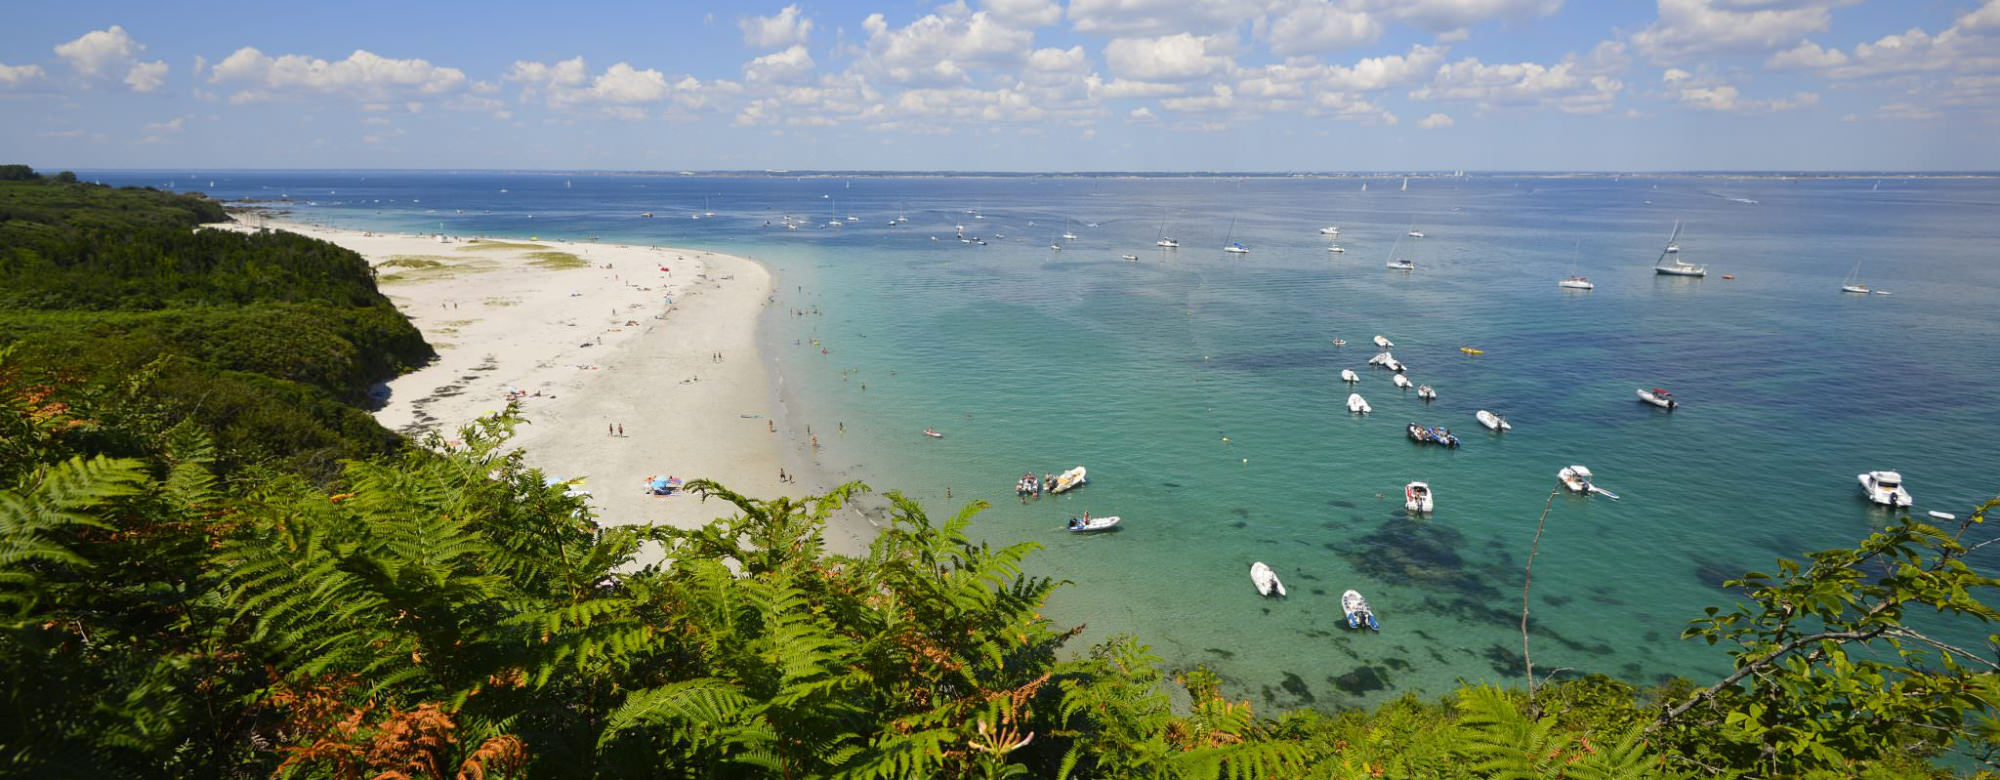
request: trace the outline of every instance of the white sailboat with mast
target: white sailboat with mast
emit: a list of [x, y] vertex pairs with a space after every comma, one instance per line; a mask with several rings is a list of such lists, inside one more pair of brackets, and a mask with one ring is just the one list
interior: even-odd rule
[[1673, 231], [1655, 266], [1656, 275], [1704, 278], [1707, 274], [1705, 266], [1688, 263], [1680, 257], [1681, 249], [1677, 242], [1682, 226], [1681, 221], [1676, 221]]
[[1860, 261], [1857, 261], [1853, 269], [1843, 282], [1841, 292], [1866, 295], [1871, 292], [1869, 288], [1858, 280], [1858, 276]]
[[1565, 289], [1590, 290], [1594, 289], [1594, 284], [1577, 272], [1578, 255], [1580, 255], [1580, 238], [1573, 251], [1571, 275], [1559, 282], [1559, 287]]
[[1233, 235], [1235, 220], [1232, 219], [1228, 232], [1225, 239], [1225, 244], [1223, 251], [1230, 254], [1248, 254], [1251, 250], [1241, 243], [1233, 241]]

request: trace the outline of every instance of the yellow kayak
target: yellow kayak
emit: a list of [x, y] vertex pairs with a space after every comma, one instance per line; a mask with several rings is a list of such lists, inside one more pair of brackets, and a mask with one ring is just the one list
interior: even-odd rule
[[1469, 347], [1461, 347], [1461, 352], [1470, 355], [1481, 355], [1485, 352], [1483, 350]]

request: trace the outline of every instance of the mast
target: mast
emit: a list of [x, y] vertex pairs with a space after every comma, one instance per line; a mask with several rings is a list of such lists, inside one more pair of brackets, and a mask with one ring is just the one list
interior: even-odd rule
[[[1682, 225], [1681, 221], [1677, 220], [1666, 246], [1663, 250], [1656, 264], [1656, 268], [1665, 267], [1668, 257], [1675, 254], [1677, 238], [1680, 232]], [[1675, 256], [1675, 264], [1681, 264], [1679, 258]]]

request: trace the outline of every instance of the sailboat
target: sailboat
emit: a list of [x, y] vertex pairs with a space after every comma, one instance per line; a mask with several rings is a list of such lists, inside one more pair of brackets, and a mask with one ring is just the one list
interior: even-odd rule
[[1841, 292], [1865, 295], [1870, 294], [1870, 288], [1858, 281], [1859, 260], [1857, 261], [1853, 269], [1843, 282]]
[[1573, 253], [1572, 264], [1572, 274], [1559, 282], [1559, 287], [1566, 289], [1593, 290], [1595, 285], [1585, 277], [1577, 274], [1577, 256], [1580, 252], [1580, 238]]
[[1407, 176], [1403, 178], [1401, 186], [1401, 191], [1407, 191], [1409, 180]]
[[1690, 264], [1680, 258], [1680, 248], [1677, 241], [1682, 225], [1681, 221], [1677, 221], [1667, 244], [1655, 265], [1656, 274], [1662, 275], [1705, 278], [1707, 272], [1704, 266]]
[[1226, 243], [1223, 249], [1224, 253], [1237, 254], [1247, 254], [1250, 252], [1249, 248], [1239, 242], [1235, 242], [1230, 240], [1233, 236], [1233, 232], [1235, 221], [1233, 218], [1228, 233], [1225, 239]]
[[1390, 257], [1385, 266], [1391, 269], [1409, 271], [1414, 270], [1414, 262], [1408, 259], [1396, 257], [1396, 250], [1400, 244], [1400, 236], [1392, 245]]
[[1179, 241], [1165, 235], [1169, 222], [1168, 218], [1164, 218], [1161, 227], [1159, 237], [1156, 241], [1156, 246], [1165, 249], [1176, 249], [1180, 247]]
[[1061, 238], [1066, 241], [1072, 241], [1077, 240], [1078, 236], [1069, 228], [1066, 226], [1070, 223], [1066, 218], [1064, 231], [1061, 235]]

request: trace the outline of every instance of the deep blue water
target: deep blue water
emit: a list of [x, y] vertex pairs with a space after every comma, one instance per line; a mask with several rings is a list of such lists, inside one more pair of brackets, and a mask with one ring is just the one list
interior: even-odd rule
[[[1535, 523], [1561, 466], [1582, 462], [1623, 499], [1556, 497], [1534, 573], [1536, 668], [1604, 672], [1638, 682], [1728, 669], [1719, 650], [1675, 639], [1702, 606], [1732, 601], [1720, 580], [1805, 551], [1850, 544], [1887, 517], [1859, 500], [1857, 472], [1902, 470], [1921, 510], [1959, 512], [2000, 490], [2000, 388], [1999, 180], [1476, 176], [1468, 178], [1364, 179], [804, 178], [237, 171], [192, 174], [83, 172], [86, 178], [266, 199], [289, 196], [298, 217], [359, 228], [705, 246], [757, 257], [778, 271], [779, 301], [763, 335], [783, 380], [787, 422], [822, 433], [827, 468], [945, 509], [975, 498], [993, 502], [974, 530], [995, 542], [1037, 541], [1034, 572], [1068, 580], [1047, 611], [1094, 642], [1121, 631], [1139, 636], [1174, 666], [1208, 662], [1241, 693], [1271, 704], [1337, 706], [1447, 690], [1460, 680], [1519, 681], [1521, 575]], [[1021, 504], [1010, 493], [1016, 477], [1087, 464], [1093, 484], [1069, 496]], [[1378, 332], [1441, 398], [1428, 406], [1364, 365]], [[1675, 220], [1686, 220], [1683, 256], [1712, 269], [1705, 281], [1657, 277], [1650, 268]], [[1339, 593], [1350, 586], [1367, 594], [1384, 620], [1379, 636], [1337, 628]], [[1090, 539], [1061, 533], [1063, 519], [1083, 511], [1124, 516], [1127, 530]], [[1450, 426], [1466, 441], [1456, 452], [1417, 447], [1402, 436], [1407, 421]], [[1246, 577], [1253, 560], [1269, 562], [1293, 589], [1287, 602], [1260, 601]], [[1434, 485], [1439, 507], [1429, 519], [1405, 516], [1398, 491], [1414, 478]], [[1340, 368], [1355, 367], [1374, 414], [1348, 416]], [[1668, 386], [1686, 405], [1670, 415], [1636, 403], [1636, 387]], [[1471, 419], [1481, 407], [1506, 414], [1516, 429], [1492, 436]], [[1861, 279], [1893, 296], [1851, 296], [1837, 289], [1859, 260]], [[1556, 288], [1573, 265], [1599, 285], [1588, 293]], [[1346, 254], [1328, 254], [1320, 226], [1339, 225]], [[1392, 248], [1419, 263], [1411, 274], [1383, 268]], [[1183, 242], [1177, 252], [1152, 247], [1163, 231]], [[1219, 251], [1231, 239], [1253, 247], [1246, 257]], [[809, 222], [796, 232], [776, 226], [789, 213]], [[955, 241], [959, 224], [985, 246]], [[1067, 228], [1080, 238], [1047, 248]], [[1414, 224], [1428, 237], [1397, 240]]]

